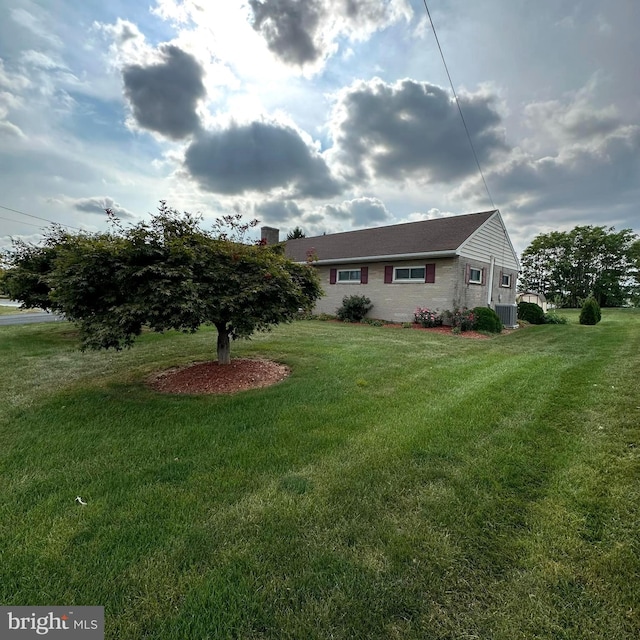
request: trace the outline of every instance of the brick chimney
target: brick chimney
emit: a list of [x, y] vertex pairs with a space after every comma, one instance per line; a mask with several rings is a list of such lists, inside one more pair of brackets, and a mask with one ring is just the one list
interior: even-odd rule
[[279, 243], [279, 228], [266, 227], [261, 227], [261, 238], [264, 244], [270, 245], [274, 245]]

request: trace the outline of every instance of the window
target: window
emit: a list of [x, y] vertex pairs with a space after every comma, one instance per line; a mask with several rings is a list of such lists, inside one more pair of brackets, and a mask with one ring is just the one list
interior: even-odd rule
[[503, 273], [501, 275], [501, 286], [504, 287], [510, 288], [511, 286], [511, 274]]
[[361, 269], [356, 269], [354, 270], [338, 270], [337, 279], [339, 283], [361, 283]]
[[331, 268], [329, 271], [329, 284], [333, 285], [340, 284], [360, 284], [364, 285], [368, 284], [368, 266], [363, 266], [356, 269], [343, 269]]
[[482, 273], [481, 269], [471, 267], [469, 270], [469, 283], [480, 284], [482, 283]]
[[435, 283], [436, 271], [436, 263], [429, 263], [422, 266], [407, 266], [395, 267], [391, 265], [384, 266], [384, 284], [403, 283]]
[[425, 283], [425, 273], [426, 269], [423, 265], [422, 267], [402, 267], [394, 269], [394, 282], [409, 282], [414, 281]]

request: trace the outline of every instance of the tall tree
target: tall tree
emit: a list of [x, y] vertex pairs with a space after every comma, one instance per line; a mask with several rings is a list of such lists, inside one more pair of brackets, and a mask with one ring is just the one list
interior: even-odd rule
[[[9, 282], [14, 282], [13, 296], [24, 302], [31, 293], [30, 283], [37, 280], [18, 279], [18, 273], [28, 273], [35, 256], [45, 256], [47, 248], [55, 250], [50, 268], [45, 274], [39, 273], [37, 281], [48, 288], [44, 307], [62, 312], [79, 326], [83, 349], [120, 348], [132, 345], [145, 326], [157, 331], [173, 329], [194, 333], [202, 324], [214, 324], [218, 332], [217, 347], [218, 360], [222, 365], [230, 363], [230, 341], [293, 319], [301, 308], [311, 307], [322, 293], [314, 267], [294, 263], [285, 257], [281, 246], [250, 245], [230, 239], [228, 234], [201, 230], [199, 219], [189, 214], [180, 214], [161, 201], [159, 212], [147, 223], [142, 223], [125, 230], [121, 228], [111, 233], [75, 234], [58, 232], [48, 238], [44, 247], [18, 250], [10, 258]], [[19, 291], [18, 282], [24, 283], [24, 289]]]
[[287, 234], [287, 240], [302, 238], [306, 237], [306, 236], [302, 229], [298, 226], [297, 225], [294, 229]]
[[591, 294], [601, 306], [620, 306], [628, 298], [634, 278], [633, 263], [633, 247], [638, 238], [629, 228], [616, 233], [614, 227], [594, 226], [576, 226], [573, 230], [566, 232], [554, 232], [538, 235], [522, 254], [522, 271], [521, 282], [525, 288], [542, 292], [550, 299], [555, 299], [569, 306], [577, 307]]
[[629, 257], [631, 265], [629, 276], [630, 300], [633, 305], [640, 308], [640, 238], [631, 245], [629, 252]]

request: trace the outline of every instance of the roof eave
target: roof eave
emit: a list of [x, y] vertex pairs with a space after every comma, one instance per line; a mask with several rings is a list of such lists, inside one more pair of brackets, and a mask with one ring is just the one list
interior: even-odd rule
[[366, 256], [349, 257], [319, 260], [314, 260], [311, 264], [318, 265], [347, 264], [367, 262], [389, 262], [395, 260], [403, 260], [433, 258], [441, 258], [454, 257], [458, 254], [456, 250], [446, 250], [444, 251], [437, 251], [413, 253], [396, 254], [390, 255]]

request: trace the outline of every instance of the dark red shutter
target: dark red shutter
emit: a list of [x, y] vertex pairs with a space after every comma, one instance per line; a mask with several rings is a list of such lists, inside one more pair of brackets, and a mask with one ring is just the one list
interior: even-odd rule
[[469, 264], [466, 264], [465, 279], [465, 284], [469, 284], [470, 280], [470, 270], [471, 268]]
[[336, 284], [337, 276], [337, 269], [335, 268], [331, 268], [330, 271], [330, 284]]
[[503, 285], [503, 278], [504, 272], [502, 271], [500, 271], [499, 280], [499, 286], [502, 287]]
[[481, 284], [484, 285], [485, 285], [485, 278], [486, 268], [482, 268], [481, 273]]
[[435, 283], [435, 269], [436, 265], [434, 263], [430, 263], [425, 265], [425, 283]]
[[385, 285], [393, 282], [393, 266], [385, 266], [384, 281]]
[[361, 281], [360, 279], [361, 284], [368, 284], [368, 267], [361, 267]]

